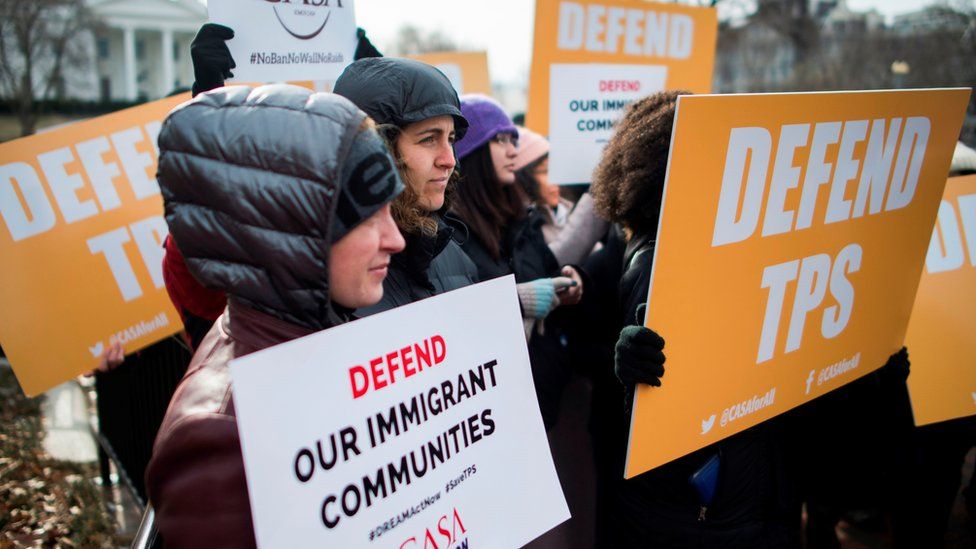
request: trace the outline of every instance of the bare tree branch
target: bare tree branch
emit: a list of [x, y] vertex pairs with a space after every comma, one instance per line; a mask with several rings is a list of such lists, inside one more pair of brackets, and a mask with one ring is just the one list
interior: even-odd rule
[[435, 52], [454, 51], [461, 49], [455, 41], [443, 33], [436, 30], [425, 33], [420, 29], [411, 25], [407, 25], [400, 28], [391, 48], [392, 53], [399, 55], [411, 55]]
[[83, 64], [85, 47], [80, 47], [79, 42], [92, 27], [93, 19], [83, 0], [32, 0], [28, 2], [17, 0], [0, 0], [0, 89], [5, 97], [14, 101], [22, 135], [29, 135], [35, 132], [38, 113], [38, 98], [49, 99], [58, 91], [63, 80], [65, 67]]

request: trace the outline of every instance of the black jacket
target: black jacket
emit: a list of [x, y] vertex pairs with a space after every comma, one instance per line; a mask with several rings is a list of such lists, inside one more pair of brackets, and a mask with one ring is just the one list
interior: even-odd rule
[[366, 316], [391, 309], [478, 282], [478, 271], [475, 265], [462, 250], [460, 246], [454, 238], [456, 230], [438, 218], [439, 226], [437, 234], [432, 237], [418, 234], [405, 235], [406, 243], [405, 249], [392, 257], [387, 277], [384, 281], [384, 294], [382, 300], [374, 306], [357, 310], [357, 315]]
[[[777, 438], [783, 428], [782, 420], [774, 420], [755, 427], [629, 480], [622, 480], [629, 428], [629, 404], [623, 388], [613, 375], [612, 341], [605, 355], [610, 361], [594, 372], [594, 432], [601, 512], [600, 545], [620, 547], [787, 547], [798, 545], [799, 510], [789, 482], [787, 450]], [[591, 323], [615, 323], [617, 335], [624, 326], [634, 324], [638, 306], [646, 302], [654, 249], [653, 237], [634, 237], [621, 255], [607, 254], [602, 261], [623, 261], [617, 291], [616, 319], [590, 319]], [[720, 455], [721, 465], [718, 488], [703, 521], [699, 520], [702, 505], [688, 478], [716, 453]], [[667, 390], [667, 375], [659, 391]], [[596, 270], [601, 267], [588, 262], [588, 268]]]
[[500, 258], [495, 259], [477, 236], [472, 235], [462, 244], [462, 248], [477, 267], [479, 279], [484, 281], [514, 273], [517, 283], [527, 282], [540, 278], [559, 276], [560, 266], [545, 241], [541, 228], [546, 220], [534, 208], [530, 208], [528, 215], [507, 227], [503, 233]]
[[[483, 281], [514, 273], [517, 284], [537, 279], [560, 276], [560, 266], [545, 241], [541, 229], [544, 219], [536, 210], [530, 209], [528, 215], [507, 227], [503, 234], [500, 259], [494, 259], [478, 237], [472, 234], [461, 247], [476, 265], [479, 277]], [[543, 332], [533, 334], [528, 344], [528, 349], [540, 411], [546, 428], [551, 428], [557, 420], [561, 395], [569, 377], [568, 356], [563, 328], [567, 308], [561, 307], [546, 317]]]

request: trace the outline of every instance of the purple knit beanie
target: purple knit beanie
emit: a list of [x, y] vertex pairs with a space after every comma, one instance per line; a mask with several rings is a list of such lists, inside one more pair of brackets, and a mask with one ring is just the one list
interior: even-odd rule
[[508, 133], [518, 137], [518, 130], [512, 121], [495, 100], [480, 94], [468, 94], [461, 97], [461, 112], [470, 125], [464, 137], [455, 143], [455, 149], [458, 159], [464, 158], [476, 149], [487, 143], [496, 135], [500, 133]]

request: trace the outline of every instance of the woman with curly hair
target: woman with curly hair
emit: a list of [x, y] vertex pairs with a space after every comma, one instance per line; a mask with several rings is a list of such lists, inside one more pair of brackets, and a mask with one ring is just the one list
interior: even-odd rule
[[[608, 363], [604, 371], [604, 383], [596, 384], [604, 394], [594, 397], [594, 414], [609, 446], [601, 451], [597, 444], [600, 546], [629, 547], [745, 546], [754, 547], [796, 546], [799, 542], [799, 509], [792, 496], [781, 445], [775, 434], [781, 429], [775, 420], [755, 427], [634, 478], [622, 479], [629, 426], [629, 409], [636, 383], [648, 384], [664, 392], [664, 339], [643, 324], [677, 98], [686, 92], [671, 91], [654, 95], [633, 103], [616, 128], [595, 173], [592, 191], [599, 214], [622, 226], [625, 243], [622, 257], [608, 259], [620, 262], [616, 319], [619, 336], [615, 346], [613, 371], [617, 379], [612, 381]], [[706, 463], [719, 466], [716, 475], [702, 475]]]

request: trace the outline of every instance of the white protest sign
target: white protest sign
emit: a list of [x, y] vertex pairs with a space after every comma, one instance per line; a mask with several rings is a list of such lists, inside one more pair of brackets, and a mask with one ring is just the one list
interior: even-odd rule
[[232, 361], [230, 368], [256, 538], [261, 547], [389, 547], [393, 548], [520, 547], [570, 517], [556, 474], [536, 399], [513, 277], [509, 276], [472, 286], [324, 331]]
[[589, 175], [598, 164], [604, 147], [613, 133], [614, 125], [624, 113], [627, 105], [640, 98], [664, 90], [668, 67], [661, 65], [552, 64], [550, 68], [550, 142], [551, 146], [549, 176], [550, 181], [557, 184], [589, 182]]
[[208, 0], [209, 21], [231, 27], [235, 32], [235, 37], [226, 43], [236, 63], [233, 82], [268, 82], [322, 80], [335, 80], [348, 64], [352, 63], [357, 41], [353, 0]]

